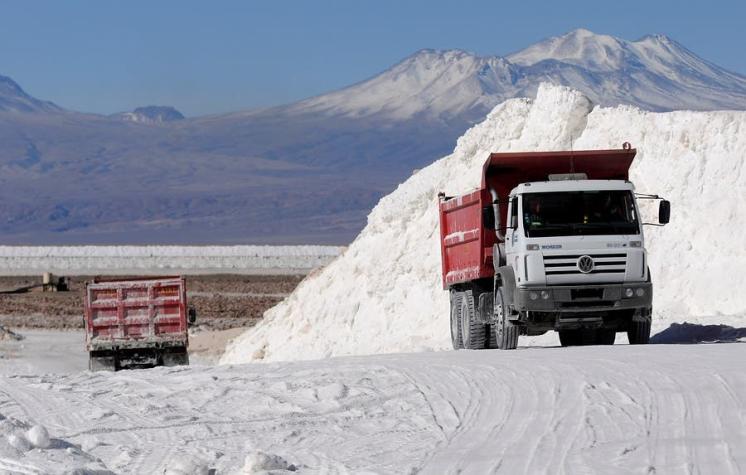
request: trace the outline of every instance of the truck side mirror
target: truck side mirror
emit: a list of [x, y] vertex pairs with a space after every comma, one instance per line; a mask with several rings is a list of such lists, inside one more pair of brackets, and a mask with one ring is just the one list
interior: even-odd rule
[[513, 215], [512, 217], [511, 215], [510, 226], [513, 229], [517, 229], [518, 227], [518, 219], [517, 215]]
[[195, 307], [189, 307], [188, 312], [188, 323], [193, 325], [196, 321], [197, 316]]
[[665, 224], [669, 223], [670, 219], [670, 202], [667, 200], [662, 200], [659, 205], [659, 217], [658, 219], [660, 224]]

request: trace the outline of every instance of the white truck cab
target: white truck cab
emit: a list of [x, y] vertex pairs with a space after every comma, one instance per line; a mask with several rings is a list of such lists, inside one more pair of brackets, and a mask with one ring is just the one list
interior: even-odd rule
[[[574, 181], [522, 183], [511, 192], [509, 204], [510, 228], [506, 231], [505, 244], [506, 262], [516, 270], [517, 284], [521, 287], [566, 284], [633, 282], [646, 281], [647, 271], [643, 235], [632, 184], [624, 181], [598, 180]], [[578, 254], [592, 257], [580, 266]]]
[[[621, 180], [560, 179], [547, 181], [523, 183], [515, 187], [509, 195], [508, 213], [509, 221], [505, 235], [505, 264], [512, 268], [514, 274], [513, 309], [537, 333], [552, 329], [558, 330], [563, 343], [573, 344], [573, 338], [580, 338], [580, 332], [574, 331], [586, 327], [620, 327], [622, 319], [649, 323], [652, 301], [652, 286], [649, 280], [642, 225], [632, 182]], [[612, 339], [614, 333], [611, 329], [595, 342], [605, 343]]]

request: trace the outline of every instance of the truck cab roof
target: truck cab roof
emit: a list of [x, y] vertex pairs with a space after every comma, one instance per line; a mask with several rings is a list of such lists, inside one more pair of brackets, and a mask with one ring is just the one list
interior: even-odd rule
[[625, 190], [630, 191], [634, 191], [634, 186], [631, 182], [624, 180], [563, 180], [561, 181], [546, 181], [522, 183], [517, 186], [511, 191], [510, 196], [514, 196], [518, 194], [531, 193], [564, 192], [575, 191]]

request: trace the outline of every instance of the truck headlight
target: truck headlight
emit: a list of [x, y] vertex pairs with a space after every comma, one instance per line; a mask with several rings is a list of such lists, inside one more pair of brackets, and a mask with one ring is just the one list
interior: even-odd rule
[[537, 300], [539, 296], [537, 292], [529, 292], [529, 298], [532, 300]]
[[549, 292], [545, 290], [541, 291], [541, 298], [544, 300], [548, 300], [550, 296]]
[[642, 247], [642, 242], [640, 241], [630, 241], [629, 246], [632, 248], [638, 248]]
[[634, 293], [633, 289], [631, 288], [626, 288], [625, 291], [625, 295], [628, 299], [629, 298], [633, 297]]
[[638, 288], [635, 290], [635, 294], [639, 297], [641, 297], [645, 295], [645, 290], [642, 288]]

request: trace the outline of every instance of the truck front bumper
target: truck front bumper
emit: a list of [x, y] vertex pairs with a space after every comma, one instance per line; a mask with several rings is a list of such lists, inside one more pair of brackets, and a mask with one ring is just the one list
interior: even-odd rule
[[[521, 287], [516, 289], [513, 298], [513, 306], [516, 311], [579, 313], [644, 308], [650, 308], [652, 304], [652, 285], [649, 281], [640, 283], [589, 285], [580, 285], [541, 287]], [[632, 297], [627, 297], [628, 289], [631, 289]]]

